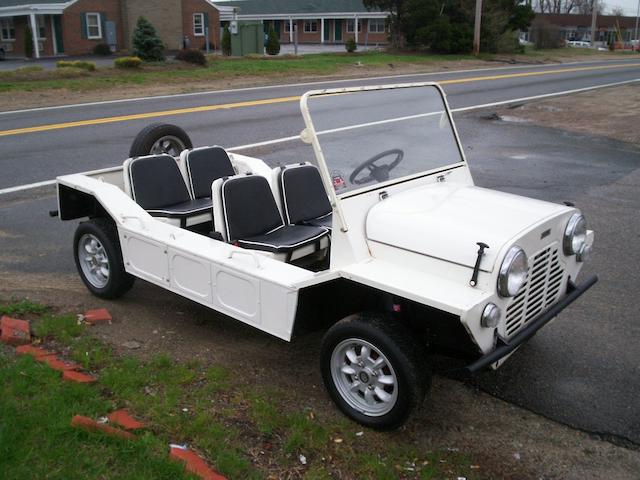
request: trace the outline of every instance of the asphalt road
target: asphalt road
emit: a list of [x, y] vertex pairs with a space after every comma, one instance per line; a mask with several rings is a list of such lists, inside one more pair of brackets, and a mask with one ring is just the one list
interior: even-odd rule
[[[479, 185], [553, 201], [571, 200], [583, 209], [596, 233], [596, 254], [584, 273], [598, 272], [602, 282], [518, 352], [497, 372], [481, 374], [475, 381], [481, 388], [546, 416], [592, 432], [640, 444], [640, 332], [635, 321], [636, 300], [640, 295], [638, 224], [640, 173], [640, 146], [537, 127], [485, 120], [483, 112], [474, 111], [455, 115], [474, 178]], [[196, 145], [219, 144], [228, 147], [295, 135], [303, 128], [296, 100], [284, 100], [264, 105], [236, 105], [240, 102], [296, 97], [310, 88], [404, 81], [442, 80], [453, 109], [640, 78], [640, 61], [617, 61], [566, 65], [501, 69], [432, 75], [415, 75], [397, 79], [338, 82], [316, 86], [284, 86], [63, 108], [0, 115], [0, 189], [51, 179], [57, 175], [121, 164], [137, 131], [152, 121], [166, 121], [179, 124], [188, 131]], [[0, 196], [0, 272], [20, 271], [45, 273], [72, 272], [74, 267], [70, 252], [74, 224], [51, 221], [45, 213], [56, 205], [49, 188]], [[248, 150], [248, 154], [263, 154], [274, 163], [287, 156], [287, 143]], [[108, 123], [60, 128], [62, 123], [119, 117]], [[42, 126], [44, 131], [32, 133], [6, 131]], [[133, 119], [129, 116], [150, 112], [153, 118]], [[207, 105], [208, 111], [175, 112]]]

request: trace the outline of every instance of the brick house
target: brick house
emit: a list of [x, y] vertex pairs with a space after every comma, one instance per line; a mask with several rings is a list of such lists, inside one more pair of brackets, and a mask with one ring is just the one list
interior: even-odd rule
[[202, 48], [205, 44], [205, 36], [208, 28], [210, 41], [217, 45], [220, 34], [220, 20], [218, 10], [209, 0], [0, 0], [0, 47], [4, 49], [8, 56], [24, 56], [27, 30], [27, 25], [31, 27], [34, 57], [62, 55], [79, 55], [91, 53], [97, 44], [106, 43], [111, 45], [114, 50], [127, 50], [131, 48], [131, 37], [138, 16], [144, 16], [152, 23], [169, 50], [176, 50], [182, 47], [186, 39], [193, 48]]
[[227, 1], [213, 1], [220, 9], [220, 18], [223, 23], [233, 20], [260, 20], [264, 23], [265, 32], [272, 28], [278, 33], [281, 43], [292, 43], [294, 39], [294, 31], [298, 31], [298, 43], [339, 44], [353, 38], [359, 44], [388, 44], [387, 12], [366, 9], [361, 0], [324, 0], [310, 1], [288, 0], [229, 0]]

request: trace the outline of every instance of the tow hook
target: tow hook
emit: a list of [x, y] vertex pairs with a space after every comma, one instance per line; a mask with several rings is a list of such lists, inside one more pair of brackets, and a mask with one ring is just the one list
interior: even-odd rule
[[485, 249], [487, 249], [490, 247], [488, 245], [482, 242], [477, 242], [479, 249], [477, 253], [477, 256], [473, 272], [470, 282], [469, 281], [470, 286], [474, 287], [477, 285], [477, 281], [480, 268], [481, 260], [484, 254]]

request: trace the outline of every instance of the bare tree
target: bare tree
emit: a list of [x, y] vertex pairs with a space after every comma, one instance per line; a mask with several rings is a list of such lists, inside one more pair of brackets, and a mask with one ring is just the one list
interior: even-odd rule
[[[593, 9], [593, 0], [535, 0], [533, 6], [535, 11], [542, 13], [563, 14], [591, 14]], [[605, 4], [602, 2], [598, 2], [598, 13], [601, 15], [604, 11]]]
[[622, 7], [618, 6], [613, 6], [611, 9], [611, 15], [618, 17], [620, 17], [624, 16], [624, 10]]

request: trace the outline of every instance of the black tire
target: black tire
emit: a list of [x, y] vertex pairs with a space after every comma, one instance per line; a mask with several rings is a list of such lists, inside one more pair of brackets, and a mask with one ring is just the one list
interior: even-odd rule
[[[182, 150], [193, 148], [191, 140], [186, 132], [181, 128], [176, 125], [156, 123], [147, 126], [138, 133], [133, 142], [130, 149], [129, 156], [132, 157], [144, 156], [157, 153], [168, 153], [174, 156], [178, 156]], [[158, 144], [163, 138], [170, 147], [169, 151], [163, 151], [168, 149]]]
[[[106, 299], [115, 299], [126, 293], [134, 285], [135, 277], [127, 273], [124, 268], [120, 244], [115, 224], [110, 219], [102, 218], [96, 218], [79, 224], [74, 235], [74, 258], [79, 275], [86, 286], [95, 296]], [[106, 260], [108, 264], [108, 276], [103, 285], [95, 279], [91, 280], [90, 273], [85, 271], [88, 267], [87, 262], [80, 259], [79, 252], [82, 247], [79, 245], [94, 237], [106, 255]]]
[[[366, 314], [360, 313], [348, 317], [333, 325], [324, 336], [321, 351], [321, 368], [323, 379], [329, 395], [343, 413], [364, 426], [380, 430], [387, 430], [397, 428], [405, 423], [414, 409], [421, 404], [429, 388], [431, 375], [426, 363], [423, 350], [411, 337], [406, 328], [396, 320], [380, 314], [370, 313]], [[397, 388], [395, 402], [388, 412], [372, 414], [356, 408], [341, 393], [332, 372], [333, 368], [332, 358], [335, 350], [337, 355], [342, 343], [350, 339], [359, 339], [367, 342], [384, 355], [392, 366], [396, 381], [393, 388]], [[340, 373], [347, 379], [356, 380], [356, 375], [347, 375]], [[378, 375], [387, 374], [379, 370]]]

